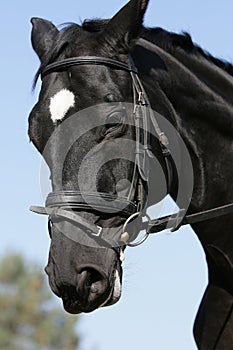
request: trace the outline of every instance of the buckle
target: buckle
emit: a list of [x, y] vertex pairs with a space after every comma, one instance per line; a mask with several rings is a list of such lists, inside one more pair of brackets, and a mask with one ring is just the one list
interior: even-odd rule
[[[150, 222], [148, 225], [148, 233], [151, 234], [155, 233], [159, 233], [167, 229], [170, 229], [172, 233], [179, 229], [182, 225], [186, 210], [184, 209], [182, 209], [177, 212], [177, 213], [167, 216], [154, 220], [150, 221]], [[169, 224], [169, 228], [168, 226]]]
[[183, 222], [183, 218], [184, 220], [186, 210], [185, 209], [181, 209], [175, 214], [173, 215], [175, 216], [171, 216], [171, 219], [174, 220], [174, 226], [171, 230], [171, 232], [176, 232], [174, 231], [180, 230], [178, 229], [182, 226]]
[[147, 106], [148, 104], [145, 97], [144, 92], [141, 91], [137, 94], [139, 95], [138, 98], [138, 102], [140, 105]]
[[97, 233], [93, 232], [91, 234], [96, 237], [101, 237], [103, 228], [97, 225], [95, 226], [98, 228], [98, 232]]

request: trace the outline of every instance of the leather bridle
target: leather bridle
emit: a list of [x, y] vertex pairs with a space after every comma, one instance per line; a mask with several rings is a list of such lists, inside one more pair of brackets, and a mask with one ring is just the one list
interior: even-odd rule
[[[49, 74], [54, 72], [65, 71], [72, 66], [85, 65], [100, 65], [122, 70], [129, 72], [132, 78], [134, 109], [134, 118], [136, 137], [135, 158], [132, 185], [126, 198], [120, 198], [104, 193], [93, 194], [89, 193], [82, 193], [78, 191], [62, 191], [50, 193], [47, 198], [45, 207], [30, 207], [31, 211], [41, 214], [49, 215], [49, 227], [58, 220], [63, 220], [68, 221], [77, 226], [82, 227], [87, 234], [96, 240], [106, 242], [110, 245], [118, 246], [122, 244], [132, 246], [140, 244], [147, 238], [149, 234], [159, 232], [169, 227], [175, 231], [182, 225], [210, 219], [214, 217], [227, 214], [233, 212], [233, 204], [228, 205], [216, 208], [203, 212], [185, 216], [185, 210], [181, 209], [178, 213], [168, 216], [153, 220], [146, 213], [148, 192], [149, 170], [149, 159], [154, 157], [151, 151], [150, 136], [153, 127], [153, 133], [157, 136], [165, 164], [167, 181], [168, 193], [171, 191], [174, 177], [174, 168], [172, 158], [168, 146], [168, 141], [165, 135], [160, 129], [150, 105], [148, 98], [138, 75], [137, 69], [134, 64], [131, 56], [129, 56], [129, 64], [104, 57], [89, 56], [77, 57], [69, 58], [49, 64], [43, 69], [41, 75], [42, 79]], [[121, 215], [125, 220], [122, 230], [117, 241], [105, 236], [105, 229], [88, 221], [78, 214], [79, 211], [86, 210], [93, 210], [93, 206], [100, 213], [108, 211], [109, 214]], [[138, 234], [129, 237], [127, 230], [128, 224], [136, 218], [140, 219], [139, 232], [142, 228], [146, 230], [146, 235], [142, 240], [135, 244], [131, 242]], [[146, 222], [141, 219], [144, 217], [148, 218]], [[137, 199], [134, 198], [137, 191]]]

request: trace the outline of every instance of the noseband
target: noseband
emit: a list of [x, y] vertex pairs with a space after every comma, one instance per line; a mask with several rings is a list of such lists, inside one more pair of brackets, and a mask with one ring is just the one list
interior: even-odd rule
[[[154, 133], [158, 139], [165, 164], [166, 170], [168, 193], [170, 193], [174, 177], [174, 169], [172, 159], [168, 147], [168, 141], [166, 136], [160, 129], [150, 105], [148, 98], [138, 75], [137, 69], [134, 64], [131, 56], [129, 56], [129, 64], [103, 57], [89, 56], [68, 58], [48, 65], [44, 68], [41, 74], [42, 79], [49, 74], [55, 72], [63, 71], [71, 67], [81, 65], [102, 65], [129, 72], [132, 80], [134, 108], [133, 114], [134, 118], [136, 137], [135, 158], [132, 185], [129, 191], [127, 198], [120, 198], [104, 193], [93, 194], [89, 193], [82, 193], [78, 191], [62, 191], [50, 193], [47, 198], [45, 207], [31, 207], [30, 210], [39, 214], [44, 214], [49, 215], [49, 229], [56, 220], [63, 220], [68, 221], [77, 226], [82, 227], [87, 234], [96, 240], [105, 242], [109, 242], [111, 246], [117, 246], [123, 243], [132, 246], [140, 244], [147, 238], [149, 234], [162, 231], [169, 225], [174, 230], [178, 229], [181, 225], [205, 220], [214, 217], [232, 212], [233, 208], [232, 204], [207, 211], [187, 216], [183, 216], [185, 211], [181, 210], [174, 215], [153, 220], [146, 214], [146, 210], [149, 175], [149, 159], [154, 157], [151, 151], [150, 138], [150, 134], [153, 127]], [[92, 211], [94, 207], [100, 213], [119, 214], [125, 219], [120, 237], [117, 242], [111, 242], [111, 238], [105, 236], [105, 229], [90, 222], [79, 215], [77, 211], [87, 210]], [[139, 218], [141, 223], [139, 229], [146, 229], [146, 235], [142, 240], [135, 244], [130, 242], [138, 235], [130, 238], [127, 232], [128, 224], [136, 218]], [[137, 199], [131, 197], [135, 194], [135, 188], [137, 188]], [[147, 221], [143, 223], [142, 217], [146, 217]]]

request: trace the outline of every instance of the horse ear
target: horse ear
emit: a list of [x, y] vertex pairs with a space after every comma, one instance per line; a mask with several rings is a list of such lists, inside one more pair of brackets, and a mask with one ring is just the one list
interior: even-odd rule
[[127, 51], [133, 46], [134, 42], [137, 38], [142, 28], [143, 20], [144, 16], [149, 0], [131, 0], [110, 20], [104, 32], [106, 36], [106, 40], [108, 45], [110, 44], [111, 47], [117, 48], [121, 50]]
[[37, 18], [32, 18], [31, 21], [32, 25], [32, 29], [31, 38], [33, 48], [42, 61], [44, 56], [51, 48], [54, 40], [59, 32], [57, 28], [49, 21], [43, 19]]

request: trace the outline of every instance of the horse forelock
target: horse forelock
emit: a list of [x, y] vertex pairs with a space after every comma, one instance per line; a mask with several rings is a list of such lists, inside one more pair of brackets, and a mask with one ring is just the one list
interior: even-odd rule
[[44, 55], [43, 60], [34, 78], [33, 83], [33, 90], [37, 83], [39, 77], [45, 66], [53, 62], [60, 56], [67, 51], [67, 56], [69, 56], [69, 51], [75, 48], [78, 50], [81, 42], [90, 44], [90, 34], [95, 35], [95, 33], [99, 32], [104, 29], [109, 20], [84, 20], [81, 26], [77, 24], [73, 23], [64, 24], [58, 34], [54, 41], [52, 48]]

